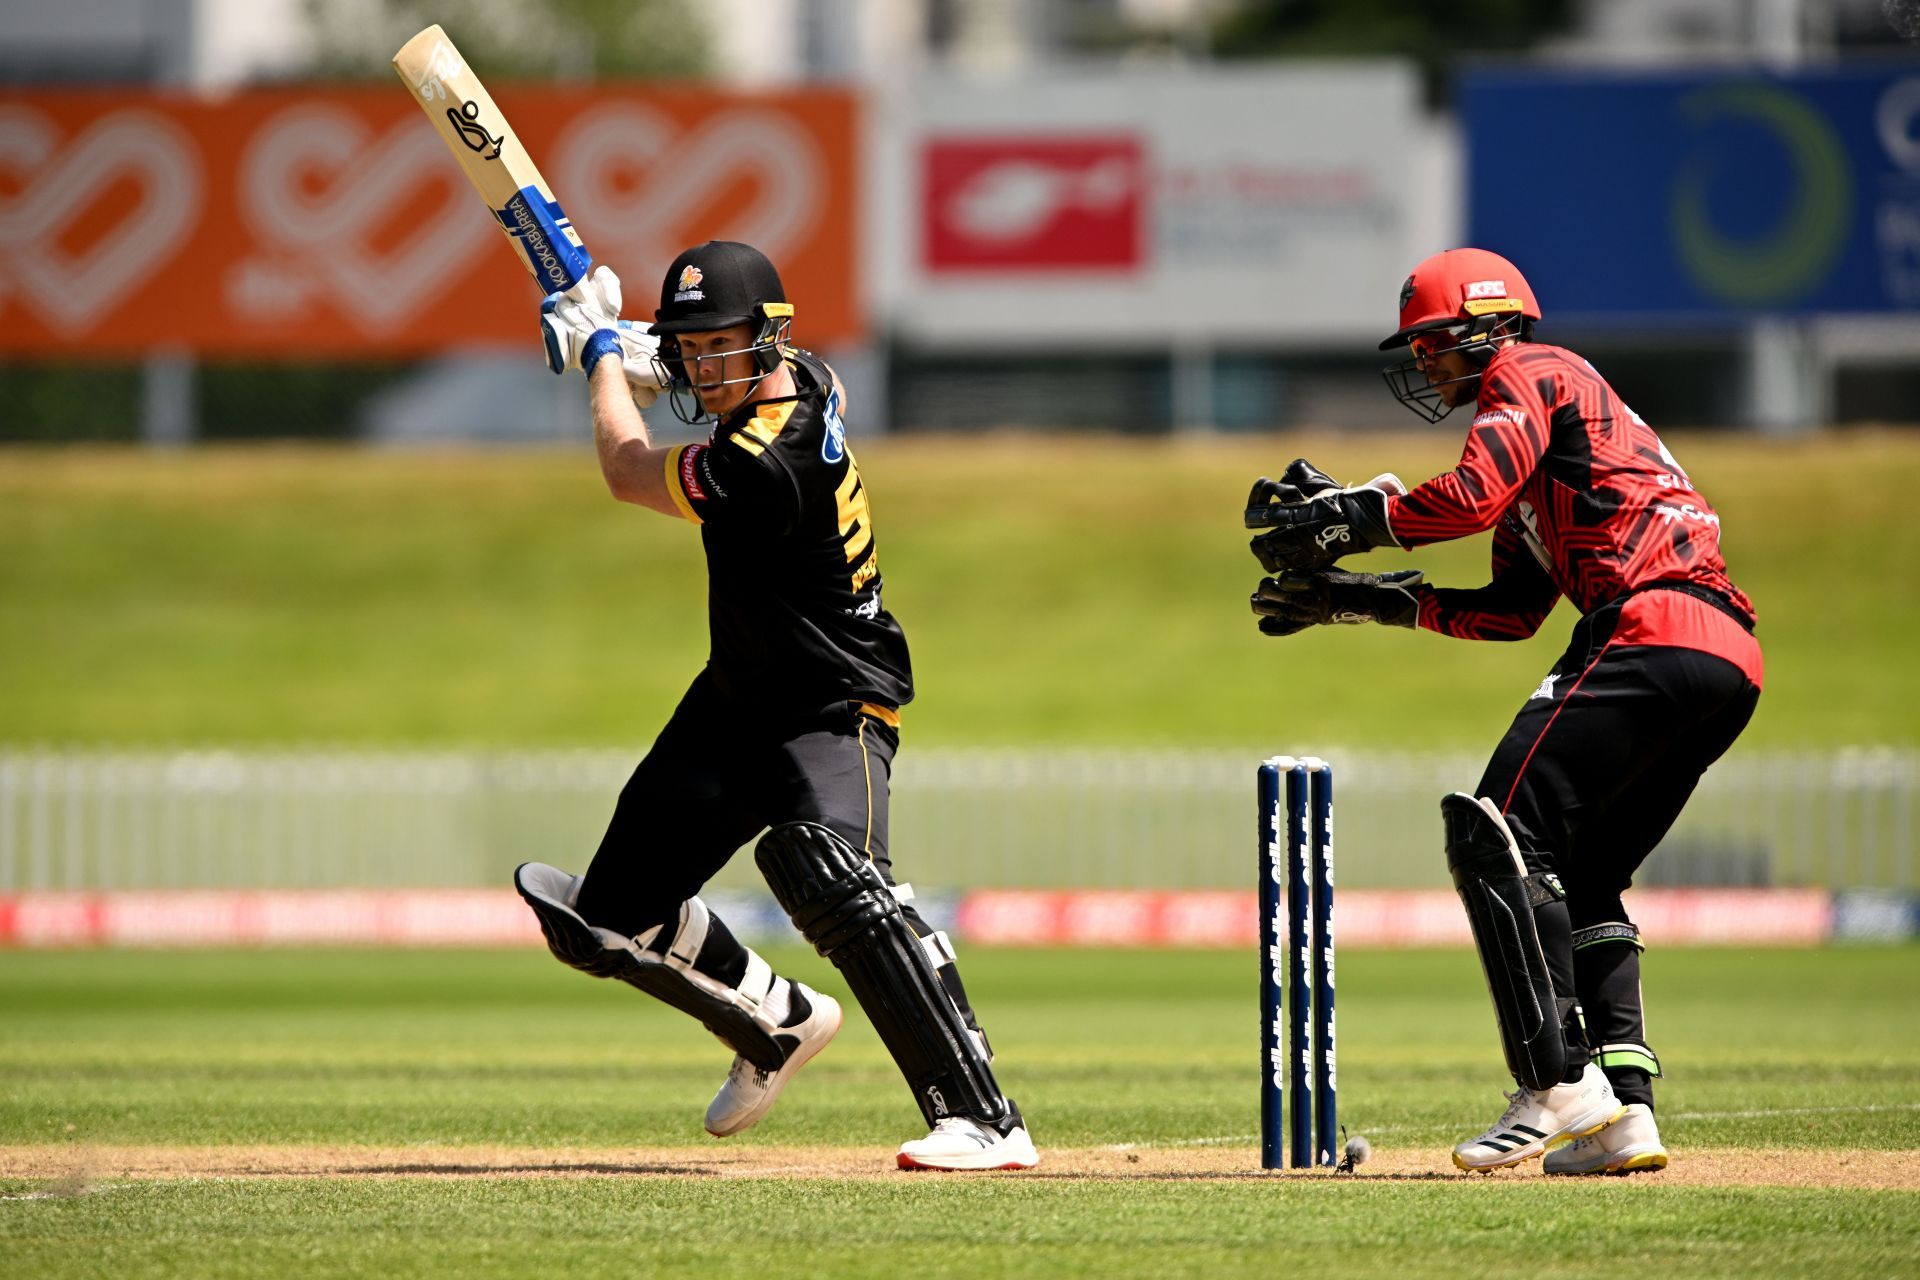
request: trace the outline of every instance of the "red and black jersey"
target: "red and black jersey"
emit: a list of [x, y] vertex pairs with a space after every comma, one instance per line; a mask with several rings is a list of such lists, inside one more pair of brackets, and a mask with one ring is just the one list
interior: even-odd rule
[[[1451, 635], [1483, 639], [1520, 639], [1533, 634], [1562, 594], [1585, 613], [1667, 581], [1719, 599], [1750, 627], [1754, 606], [1729, 577], [1719, 547], [1719, 518], [1654, 432], [1583, 358], [1561, 348], [1524, 342], [1498, 350], [1483, 373], [1475, 416], [1460, 463], [1452, 470], [1387, 503], [1394, 538], [1407, 548], [1495, 529], [1492, 583], [1476, 590], [1421, 589], [1420, 625]], [[1664, 591], [1686, 603], [1635, 604], [1641, 642], [1721, 650], [1745, 630], [1703, 601]]]
[[868, 498], [856, 461], [847, 447], [838, 391], [826, 365], [808, 353], [790, 349], [785, 359], [798, 391], [791, 397], [747, 404], [717, 423], [708, 441], [672, 449], [666, 460], [668, 489], [684, 517], [700, 525], [709, 571], [710, 672], [719, 691], [770, 715], [814, 712], [837, 702], [866, 703], [884, 716], [908, 702], [914, 693], [904, 632], [881, 604], [882, 588]]

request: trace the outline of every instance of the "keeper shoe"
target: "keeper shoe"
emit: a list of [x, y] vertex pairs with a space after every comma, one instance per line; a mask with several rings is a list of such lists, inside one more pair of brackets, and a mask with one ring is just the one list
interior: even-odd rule
[[1543, 1161], [1543, 1173], [1550, 1175], [1626, 1174], [1665, 1169], [1670, 1159], [1661, 1142], [1652, 1110], [1644, 1104], [1628, 1104], [1622, 1117], [1599, 1131], [1548, 1153]]
[[806, 1009], [805, 1017], [774, 1034], [776, 1044], [792, 1039], [793, 1044], [779, 1070], [763, 1071], [736, 1054], [727, 1078], [707, 1109], [704, 1128], [714, 1137], [728, 1137], [743, 1131], [756, 1123], [768, 1112], [791, 1077], [832, 1040], [843, 1022], [840, 1003], [797, 982], [790, 983], [795, 1010]]
[[953, 1116], [940, 1119], [926, 1138], [903, 1143], [896, 1158], [899, 1168], [911, 1170], [966, 1171], [1025, 1169], [1036, 1167], [1040, 1158], [1016, 1107], [1011, 1109], [1007, 1118], [998, 1125], [986, 1124], [972, 1118]]
[[1510, 1104], [1498, 1122], [1484, 1133], [1453, 1148], [1453, 1162], [1459, 1169], [1484, 1172], [1507, 1167], [1540, 1156], [1549, 1146], [1597, 1133], [1625, 1113], [1603, 1072], [1590, 1062], [1578, 1081], [1537, 1092], [1523, 1086], [1507, 1096]]

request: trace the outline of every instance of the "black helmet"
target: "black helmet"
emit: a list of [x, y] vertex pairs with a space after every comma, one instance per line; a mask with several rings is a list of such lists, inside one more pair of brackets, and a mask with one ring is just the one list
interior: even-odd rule
[[683, 251], [667, 270], [652, 331], [663, 338], [658, 356], [677, 416], [690, 423], [703, 417], [697, 411], [690, 413], [681, 405], [681, 392], [692, 392], [686, 367], [681, 359], [676, 334], [711, 331], [744, 324], [750, 326], [749, 346], [741, 350], [752, 354], [754, 383], [780, 366], [783, 344], [789, 339], [794, 313], [773, 264], [753, 246], [732, 241], [709, 241]]
[[764, 326], [770, 321], [790, 323], [793, 313], [774, 265], [759, 250], [740, 242], [710, 241], [685, 250], [676, 258], [664, 277], [653, 332], [663, 335], [720, 329], [740, 324]]

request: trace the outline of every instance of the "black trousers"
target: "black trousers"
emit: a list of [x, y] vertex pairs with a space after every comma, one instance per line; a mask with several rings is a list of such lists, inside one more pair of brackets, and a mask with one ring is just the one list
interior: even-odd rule
[[1576, 627], [1572, 643], [1517, 715], [1489, 762], [1476, 794], [1491, 798], [1505, 813], [1531, 869], [1554, 871], [1564, 886], [1572, 938], [1557, 945], [1542, 932], [1556, 991], [1578, 995], [1590, 1048], [1625, 1102], [1652, 1102], [1650, 1081], [1659, 1068], [1646, 1039], [1639, 970], [1640, 944], [1621, 896], [1640, 866], [1673, 825], [1707, 768], [1731, 746], [1754, 713], [1760, 690], [1734, 661], [1689, 648], [1611, 643], [1618, 605], [1595, 611]]
[[[898, 731], [848, 702], [783, 724], [768, 724], [764, 715], [721, 696], [703, 670], [625, 786], [580, 890], [578, 909], [589, 922], [630, 936], [677, 918], [678, 909], [764, 828], [794, 820], [827, 826], [871, 859], [890, 885], [893, 881], [888, 849], [888, 790]], [[902, 909], [918, 934], [929, 932], [908, 903]]]

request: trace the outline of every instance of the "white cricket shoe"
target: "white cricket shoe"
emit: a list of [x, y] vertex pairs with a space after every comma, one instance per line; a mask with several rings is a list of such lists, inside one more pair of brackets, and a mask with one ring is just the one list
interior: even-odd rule
[[779, 1069], [765, 1072], [743, 1057], [736, 1055], [726, 1080], [710, 1104], [705, 1117], [705, 1129], [714, 1137], [729, 1137], [751, 1127], [769, 1111], [790, 1078], [832, 1040], [842, 1024], [842, 1009], [838, 1002], [799, 983], [792, 982], [793, 1000], [804, 1000], [811, 1007], [808, 1016], [797, 1025], [774, 1032], [776, 1040], [792, 1036], [797, 1040]]
[[1652, 1110], [1644, 1104], [1628, 1104], [1621, 1118], [1597, 1132], [1548, 1153], [1543, 1161], [1543, 1173], [1551, 1175], [1626, 1174], [1664, 1169], [1670, 1158], [1661, 1142]]
[[1039, 1154], [1016, 1110], [1011, 1117], [1012, 1126], [1006, 1134], [993, 1127], [965, 1117], [949, 1117], [939, 1120], [926, 1138], [905, 1142], [896, 1157], [899, 1168], [950, 1171], [972, 1171], [1034, 1168], [1039, 1162]]
[[1579, 1080], [1538, 1092], [1524, 1087], [1506, 1095], [1511, 1103], [1499, 1121], [1482, 1135], [1454, 1147], [1453, 1163], [1462, 1170], [1485, 1171], [1507, 1167], [1541, 1155], [1551, 1145], [1596, 1133], [1625, 1113], [1600, 1067], [1589, 1062]]

